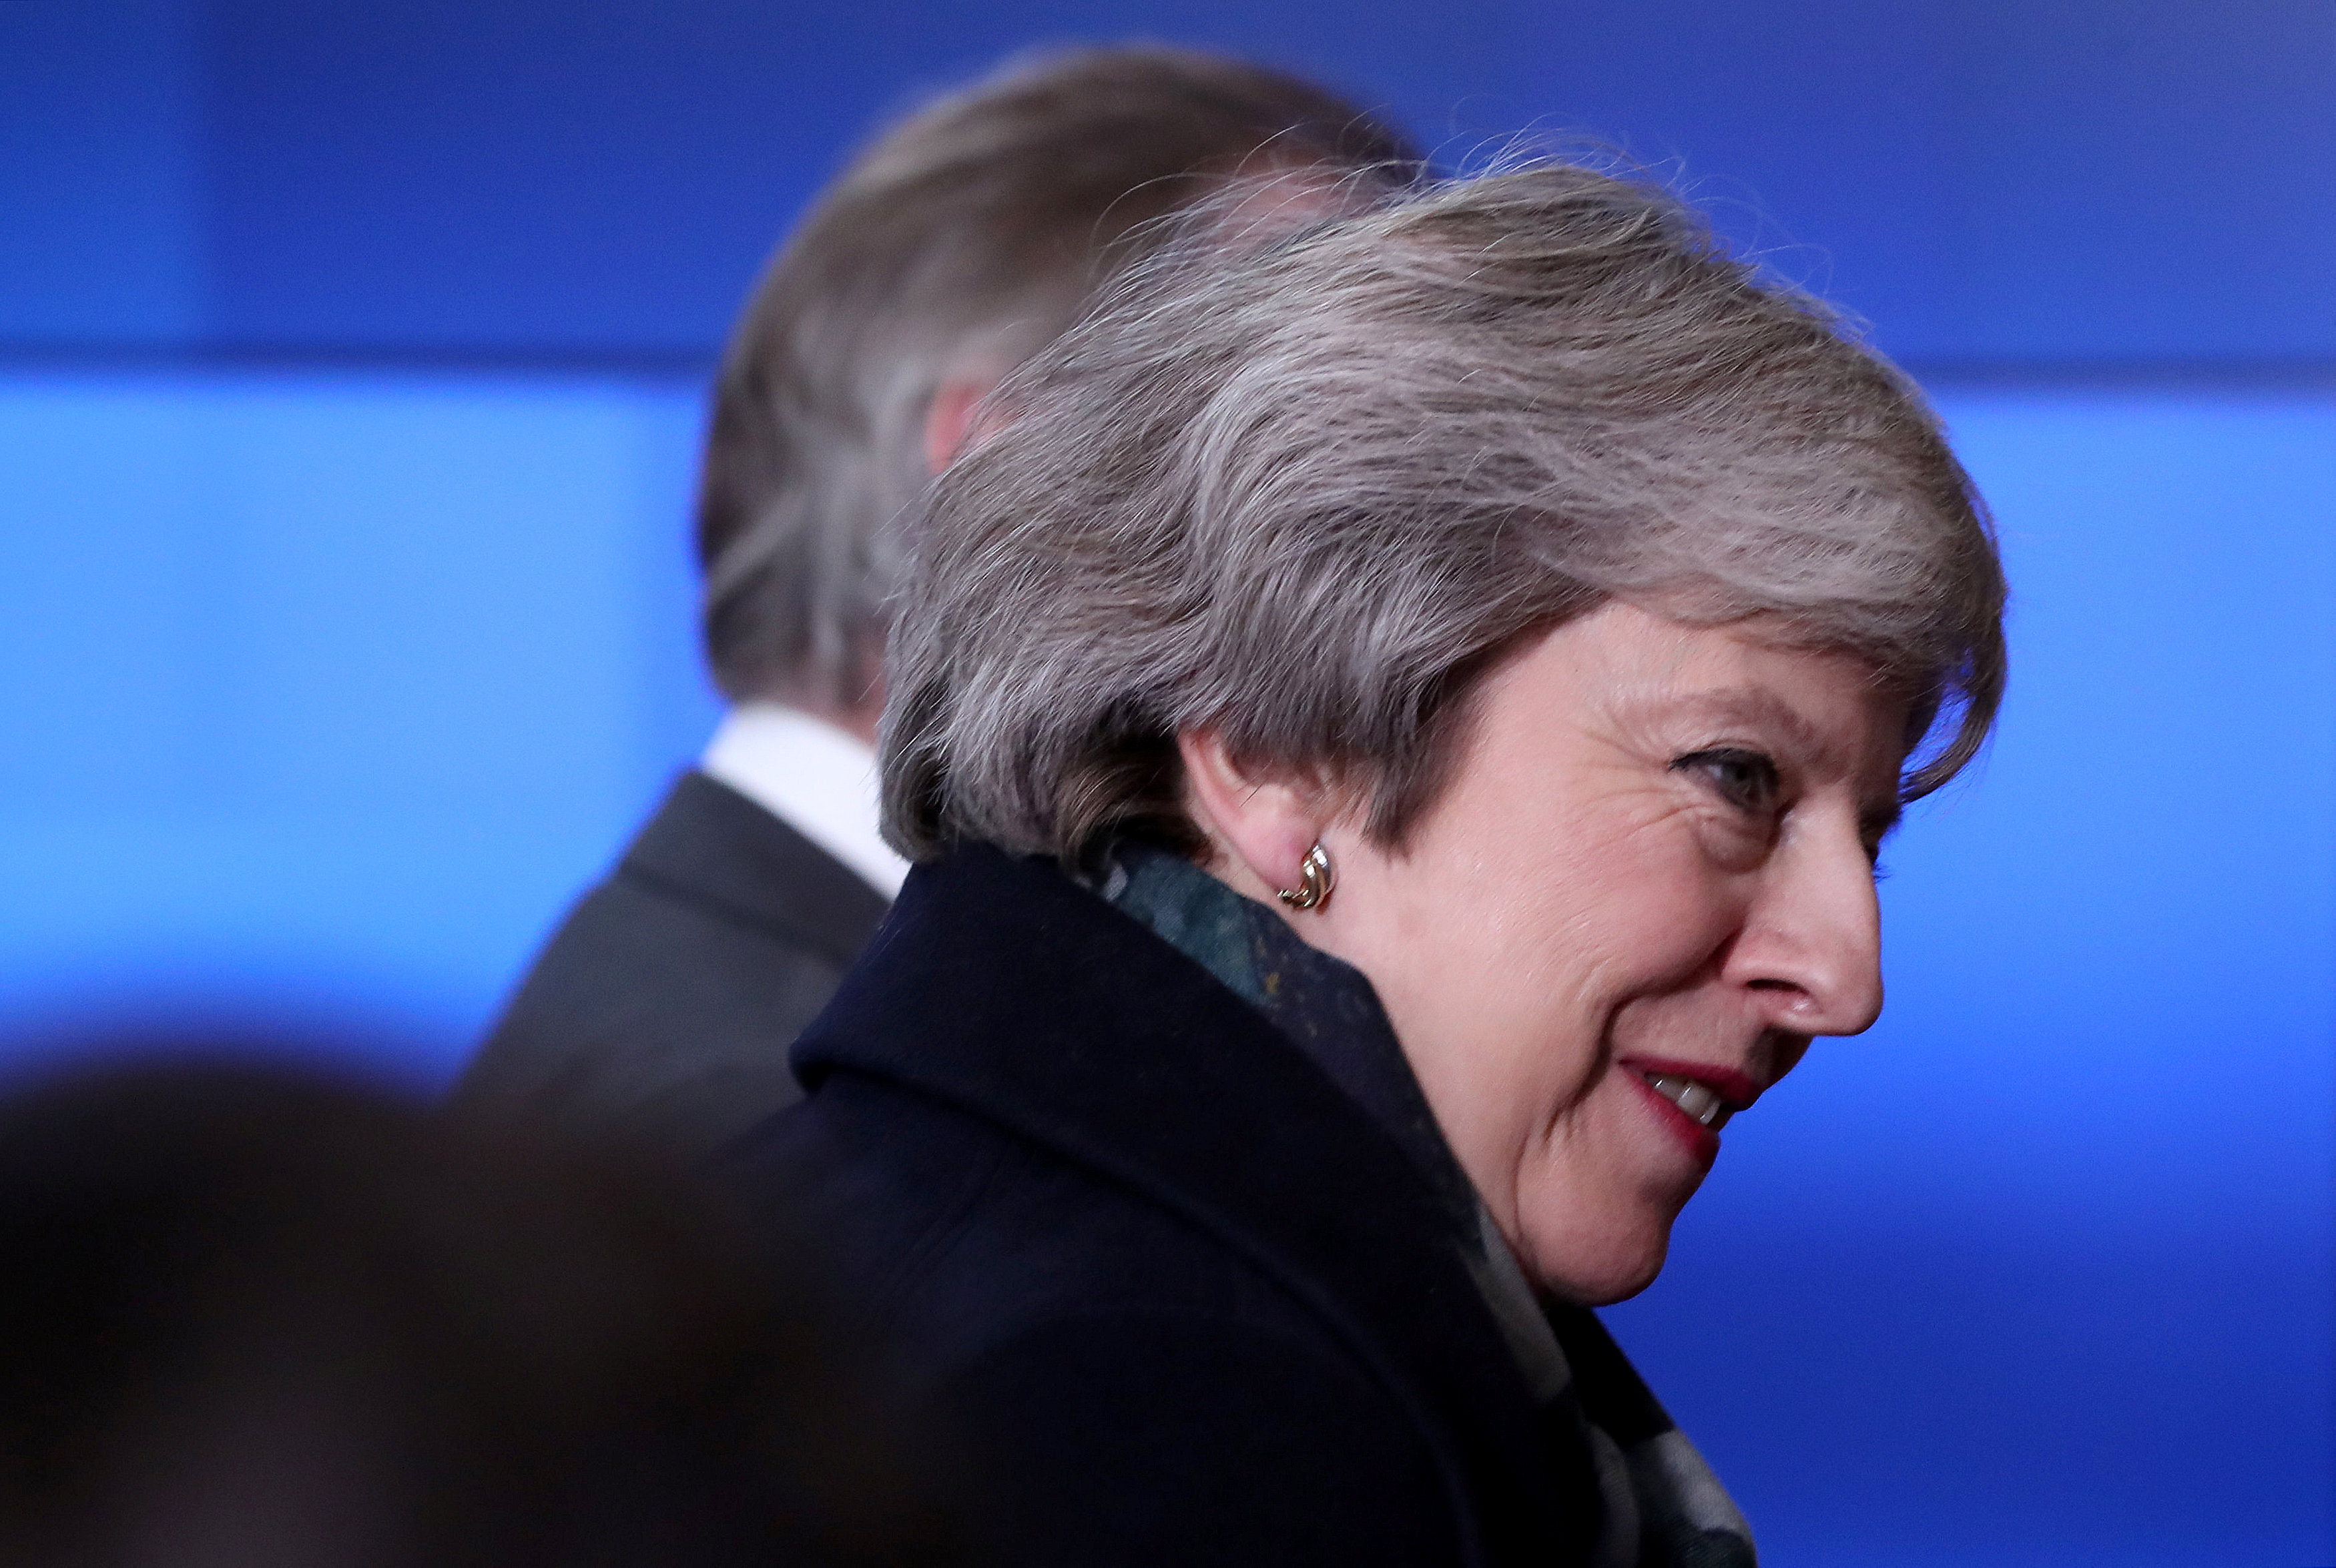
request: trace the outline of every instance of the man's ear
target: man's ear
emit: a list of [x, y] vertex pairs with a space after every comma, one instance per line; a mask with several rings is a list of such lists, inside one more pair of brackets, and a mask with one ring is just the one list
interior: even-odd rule
[[1302, 862], [1326, 826], [1323, 790], [1301, 782], [1252, 777], [1233, 760], [1215, 731], [1194, 731], [1178, 736], [1191, 806], [1214, 848], [1230, 863], [1217, 868], [1239, 889], [1261, 899], [1300, 884]]
[[929, 402], [923, 432], [923, 453], [929, 475], [937, 477], [945, 470], [974, 439], [989, 431], [998, 422], [987, 402], [1000, 378], [988, 374], [954, 376], [942, 382]]

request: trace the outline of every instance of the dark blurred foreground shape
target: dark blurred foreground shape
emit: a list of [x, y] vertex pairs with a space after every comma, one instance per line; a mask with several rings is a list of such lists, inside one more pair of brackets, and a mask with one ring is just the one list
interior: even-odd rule
[[172, 1568], [340, 1565], [921, 1563], [939, 1560], [942, 1515], [875, 1415], [873, 1389], [820, 1311], [809, 1279], [752, 1264], [722, 1211], [682, 1179], [638, 1164], [461, 1127], [387, 1096], [265, 1068], [213, 1064], [131, 1067], [34, 1088], [0, 1107], [0, 1548], [5, 1563]]

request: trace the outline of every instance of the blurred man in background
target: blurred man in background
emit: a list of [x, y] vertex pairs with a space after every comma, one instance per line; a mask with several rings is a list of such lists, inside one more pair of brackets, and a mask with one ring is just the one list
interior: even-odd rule
[[968, 438], [999, 378], [1071, 324], [1102, 283], [1158, 245], [1171, 218], [1246, 178], [1323, 193], [1410, 178], [1419, 157], [1400, 133], [1307, 82], [1248, 64], [1163, 46], [1072, 51], [1018, 63], [900, 122], [858, 154], [773, 260], [734, 333], [719, 382], [702, 476], [697, 538], [706, 585], [703, 634], [715, 682], [734, 706], [696, 769], [681, 779], [608, 878], [585, 895], [543, 952], [456, 1092], [465, 1107], [648, 1142], [684, 1155], [707, 1150], [797, 1098], [784, 1053], [879, 923], [907, 867], [879, 836], [872, 748], [883, 699], [884, 605], [900, 551], [897, 520]]

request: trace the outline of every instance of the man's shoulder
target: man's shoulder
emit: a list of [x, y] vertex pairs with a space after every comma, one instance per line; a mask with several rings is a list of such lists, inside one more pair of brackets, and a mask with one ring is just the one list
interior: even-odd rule
[[739, 1037], [790, 1043], [824, 1004], [845, 967], [844, 963], [775, 932], [729, 918], [720, 911], [619, 873], [593, 887], [573, 906], [534, 962], [482, 1053], [482, 1060], [505, 1041], [529, 1038], [658, 1044]]
[[683, 778], [611, 874], [578, 900], [535, 960], [454, 1091], [457, 1103], [471, 1110], [547, 1120], [576, 1130], [641, 1137], [687, 1155], [704, 1152], [796, 1099], [798, 1092], [785, 1061], [786, 1048], [821, 1010], [885, 905], [881, 898], [758, 806], [694, 773]]
[[839, 968], [848, 965], [881, 921], [889, 901], [852, 871], [775, 814], [724, 783], [695, 770], [683, 774], [623, 856], [610, 879], [610, 886], [630, 887], [647, 897], [691, 907], [703, 915], [825, 959]]

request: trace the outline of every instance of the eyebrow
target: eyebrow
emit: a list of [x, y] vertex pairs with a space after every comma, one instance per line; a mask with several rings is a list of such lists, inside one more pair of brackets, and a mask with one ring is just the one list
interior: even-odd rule
[[1737, 720], [1783, 731], [1790, 744], [1820, 765], [1838, 769], [1846, 768], [1847, 761], [1826, 736], [1791, 705], [1767, 689], [1748, 686], [1716, 688], [1680, 695], [1681, 706], [1716, 720]]
[[[1683, 695], [1682, 704], [1718, 721], [1736, 720], [1781, 731], [1788, 743], [1819, 766], [1849, 772], [1849, 760], [1843, 757], [1837, 745], [1789, 703], [1765, 688], [1736, 685]], [[1903, 816], [1903, 806], [1894, 789], [1885, 802], [1860, 810], [1860, 828], [1878, 841], [1894, 828]]]

